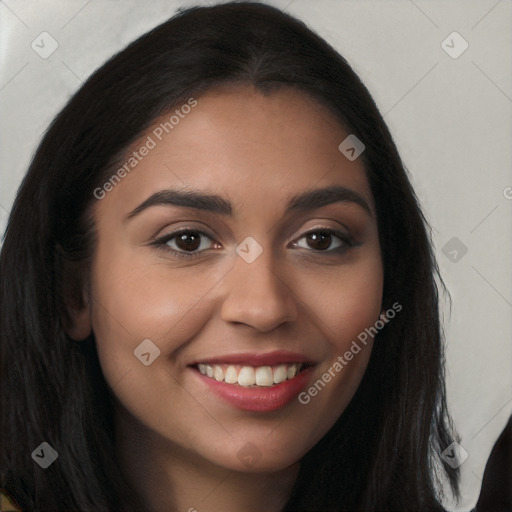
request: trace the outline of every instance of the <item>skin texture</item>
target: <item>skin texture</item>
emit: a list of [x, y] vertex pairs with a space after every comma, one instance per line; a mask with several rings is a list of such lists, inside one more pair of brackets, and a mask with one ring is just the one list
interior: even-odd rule
[[[353, 397], [366, 368], [371, 349], [370, 342], [306, 406], [295, 399], [275, 412], [242, 412], [213, 394], [189, 364], [212, 357], [243, 353], [265, 353], [280, 349], [302, 353], [316, 363], [306, 389], [324, 374], [365, 328], [374, 325], [381, 312], [383, 272], [373, 200], [360, 158], [350, 162], [337, 148], [348, 135], [327, 110], [301, 92], [286, 88], [264, 95], [249, 86], [218, 87], [197, 98], [197, 104], [122, 181], [93, 206], [98, 238], [92, 265], [87, 309], [76, 313], [71, 335], [79, 338], [93, 330], [104, 375], [117, 401], [118, 453], [127, 477], [152, 510], [279, 510], [285, 504], [298, 471], [300, 458], [328, 431]], [[152, 206], [127, 220], [128, 215], [152, 194], [170, 187], [218, 194], [233, 204], [233, 217], [169, 205]], [[355, 202], [336, 202], [310, 211], [284, 212], [289, 198], [308, 190], [335, 185], [346, 187], [362, 196], [370, 207], [371, 215]], [[177, 258], [170, 249], [187, 251], [173, 240], [156, 247], [154, 240], [183, 227], [206, 230], [213, 238], [203, 237], [198, 258]], [[315, 228], [341, 230], [357, 244], [340, 253], [316, 250], [305, 234]], [[133, 354], [143, 339], [150, 339], [162, 351], [150, 366], [144, 366]], [[249, 235], [261, 245], [263, 253], [249, 265], [234, 250]], [[249, 468], [236, 454], [249, 442], [257, 448], [260, 458]], [[345, 243], [333, 235], [329, 249]], [[160, 120], [139, 139], [144, 142]]]

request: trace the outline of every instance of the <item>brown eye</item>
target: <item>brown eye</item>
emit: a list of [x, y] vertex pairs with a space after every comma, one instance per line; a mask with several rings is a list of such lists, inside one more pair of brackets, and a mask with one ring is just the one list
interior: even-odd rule
[[175, 237], [176, 239], [176, 246], [180, 249], [186, 251], [193, 251], [197, 249], [200, 245], [201, 241], [201, 235], [197, 233], [193, 232], [185, 232]]
[[348, 236], [341, 232], [325, 229], [321, 230], [316, 230], [305, 234], [293, 244], [296, 247], [308, 249], [318, 252], [333, 253], [342, 252], [353, 245]]
[[154, 241], [154, 245], [167, 250], [177, 256], [188, 257], [198, 256], [204, 251], [213, 247], [214, 243], [213, 238], [207, 233], [193, 229], [183, 229], [163, 236]]
[[307, 242], [312, 249], [319, 250], [325, 250], [329, 248], [332, 242], [332, 237], [330, 233], [322, 232], [317, 232], [313, 233], [309, 233], [306, 237]]

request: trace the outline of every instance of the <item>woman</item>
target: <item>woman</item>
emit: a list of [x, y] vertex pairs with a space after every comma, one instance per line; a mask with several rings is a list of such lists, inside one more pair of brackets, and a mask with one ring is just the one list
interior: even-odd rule
[[2, 451], [0, 485], [26, 510], [316, 510], [441, 510], [441, 482], [447, 478], [454, 494], [458, 495], [458, 473], [438, 456], [454, 440], [445, 403], [442, 338], [438, 314], [437, 268], [423, 217], [392, 138], [367, 90], [342, 57], [300, 22], [274, 8], [257, 3], [232, 3], [185, 10], [128, 46], [95, 72], [52, 123], [36, 154], [13, 207], [1, 257]]

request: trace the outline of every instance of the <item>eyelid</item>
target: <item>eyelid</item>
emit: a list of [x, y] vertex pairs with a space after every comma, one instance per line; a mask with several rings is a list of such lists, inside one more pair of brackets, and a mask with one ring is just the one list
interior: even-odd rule
[[349, 234], [337, 228], [328, 227], [326, 226], [319, 225], [308, 229], [300, 235], [302, 237], [308, 235], [308, 234], [317, 232], [322, 231], [328, 232], [344, 238], [350, 238]]
[[178, 228], [175, 230], [160, 236], [155, 237], [153, 241], [155, 242], [164, 240], [165, 239], [169, 240], [178, 235], [182, 233], [187, 232], [198, 233], [212, 239], [214, 238], [212, 234], [201, 228], [187, 226], [187, 227]]

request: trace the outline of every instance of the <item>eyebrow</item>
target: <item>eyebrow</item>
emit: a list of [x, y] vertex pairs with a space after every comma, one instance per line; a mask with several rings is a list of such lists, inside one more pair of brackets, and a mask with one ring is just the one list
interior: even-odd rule
[[[188, 190], [166, 189], [155, 193], [138, 206], [128, 215], [127, 219], [131, 219], [150, 207], [154, 206], [171, 205], [195, 209], [232, 217], [233, 213], [233, 207], [229, 201], [218, 195]], [[336, 202], [358, 204], [369, 216], [373, 216], [368, 202], [358, 193], [345, 187], [336, 185], [327, 187], [309, 190], [290, 198], [287, 205], [287, 212], [313, 210]]]

